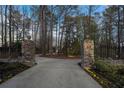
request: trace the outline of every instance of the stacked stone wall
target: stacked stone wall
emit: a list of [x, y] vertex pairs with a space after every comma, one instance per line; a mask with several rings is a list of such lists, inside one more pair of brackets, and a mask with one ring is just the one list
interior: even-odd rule
[[91, 65], [94, 61], [94, 44], [93, 40], [87, 39], [85, 40], [84, 41], [84, 45], [83, 43], [84, 51], [84, 66], [91, 66]]
[[31, 65], [35, 63], [35, 45], [33, 41], [31, 40], [24, 40], [22, 43], [22, 55], [23, 63], [25, 63]]

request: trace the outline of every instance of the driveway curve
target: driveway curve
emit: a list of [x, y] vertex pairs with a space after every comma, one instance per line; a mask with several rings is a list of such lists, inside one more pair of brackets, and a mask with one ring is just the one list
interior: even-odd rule
[[102, 87], [83, 70], [76, 64], [81, 60], [77, 59], [60, 59], [50, 58], [40, 57], [36, 57], [36, 62], [39, 63], [35, 66], [17, 75], [9, 80], [5, 82], [0, 85], [1, 88], [99, 88]]

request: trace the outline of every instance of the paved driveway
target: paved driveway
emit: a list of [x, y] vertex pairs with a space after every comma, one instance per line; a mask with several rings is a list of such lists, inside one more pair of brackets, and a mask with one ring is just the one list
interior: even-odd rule
[[80, 68], [77, 64], [80, 60], [78, 59], [59, 59], [49, 58], [37, 57], [36, 59], [38, 64], [35, 66], [17, 75], [11, 79], [0, 85], [0, 87], [11, 88], [44, 88], [97, 88], [101, 87], [97, 82], [88, 75], [85, 71]]

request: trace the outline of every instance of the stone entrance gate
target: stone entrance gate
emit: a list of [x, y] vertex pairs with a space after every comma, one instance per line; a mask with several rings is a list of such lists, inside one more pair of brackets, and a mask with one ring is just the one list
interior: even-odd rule
[[22, 43], [22, 62], [27, 65], [31, 66], [35, 64], [35, 45], [33, 41], [31, 39], [30, 41], [31, 37], [29, 36], [27, 36], [27, 40], [24, 40]]
[[[32, 37], [28, 36], [27, 35], [27, 40], [24, 40], [22, 43], [22, 55], [23, 63], [25, 63], [29, 65], [31, 65], [35, 64], [35, 43], [31, 40], [29, 39]], [[83, 51], [84, 49], [83, 54], [83, 58], [84, 58], [83, 62], [83, 66], [87, 66], [88, 67], [92, 65], [94, 61], [94, 44], [93, 40], [92, 40], [88, 38], [84, 40], [83, 45]]]

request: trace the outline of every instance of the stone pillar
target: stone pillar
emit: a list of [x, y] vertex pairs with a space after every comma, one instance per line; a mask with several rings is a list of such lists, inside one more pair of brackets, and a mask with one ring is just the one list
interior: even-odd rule
[[31, 66], [35, 64], [35, 45], [33, 41], [29, 39], [31, 39], [31, 36], [27, 36], [27, 40], [22, 41], [22, 57], [23, 63], [29, 66]]
[[83, 44], [84, 50], [84, 64], [82, 64], [86, 67], [90, 67], [94, 61], [94, 44], [93, 40], [89, 39], [85, 39], [84, 42], [84, 46]]

